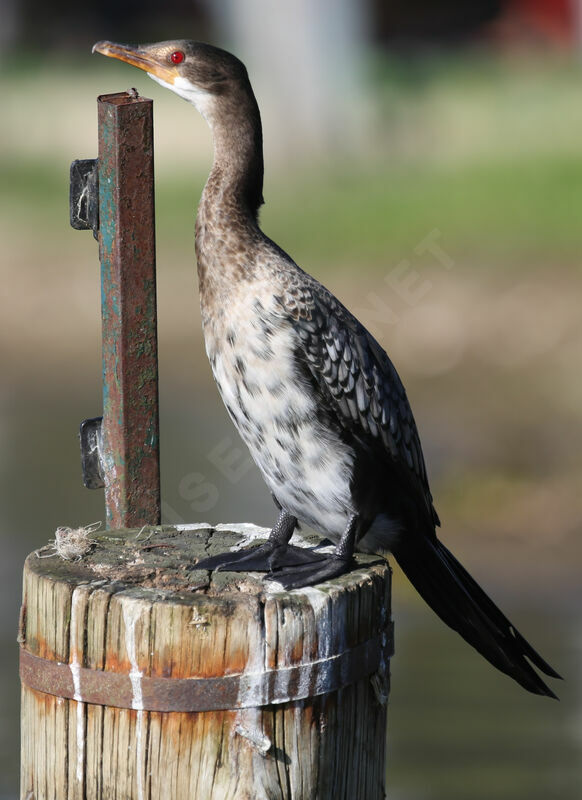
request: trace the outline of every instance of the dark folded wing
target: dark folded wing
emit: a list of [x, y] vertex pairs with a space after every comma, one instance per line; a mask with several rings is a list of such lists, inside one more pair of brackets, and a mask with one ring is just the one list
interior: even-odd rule
[[407, 472], [423, 499], [433, 523], [439, 524], [438, 517], [433, 507], [419, 435], [404, 387], [394, 366], [381, 346], [355, 317], [326, 289], [313, 280], [313, 283], [290, 286], [289, 292], [279, 299], [288, 314], [297, 333], [304, 362], [326, 398], [328, 406], [334, 409], [342, 426], [351, 429], [359, 439]]

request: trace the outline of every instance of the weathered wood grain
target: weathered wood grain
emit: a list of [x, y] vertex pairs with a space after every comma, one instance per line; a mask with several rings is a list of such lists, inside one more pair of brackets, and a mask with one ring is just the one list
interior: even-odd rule
[[[22, 685], [21, 800], [301, 800], [382, 800], [384, 796], [386, 708], [390, 638], [390, 571], [384, 560], [358, 555], [358, 566], [350, 574], [315, 588], [286, 592], [254, 575], [221, 572], [212, 575], [195, 569], [196, 559], [268, 534], [251, 526], [194, 527], [183, 531], [166, 526], [144, 530], [96, 533], [93, 549], [78, 562], [65, 562], [45, 549], [29, 556], [25, 565], [20, 640], [28, 653], [65, 664], [77, 700], [58, 697]], [[148, 711], [142, 707], [144, 679], [208, 677], [243, 674], [236, 707], [211, 711]], [[298, 700], [263, 706], [264, 692], [254, 675], [275, 669], [278, 693], [310, 692], [325, 675], [319, 664], [381, 636], [384, 659], [375, 675], [363, 674], [344, 688]], [[86, 668], [130, 675], [132, 709], [82, 701], [80, 672]], [[313, 663], [298, 684], [287, 667]]]

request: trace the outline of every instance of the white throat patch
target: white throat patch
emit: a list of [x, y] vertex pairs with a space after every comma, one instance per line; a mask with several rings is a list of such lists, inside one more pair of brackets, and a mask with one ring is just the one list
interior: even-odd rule
[[211, 94], [203, 90], [191, 83], [188, 79], [181, 76], [176, 77], [174, 83], [170, 83], [151, 73], [147, 73], [151, 78], [162, 86], [174, 92], [195, 106], [201, 115], [208, 121], [210, 113], [214, 104], [214, 99]]

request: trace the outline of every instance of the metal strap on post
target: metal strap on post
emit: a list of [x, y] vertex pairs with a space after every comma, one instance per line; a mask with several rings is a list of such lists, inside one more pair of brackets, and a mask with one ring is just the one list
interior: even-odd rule
[[[172, 712], [194, 712], [254, 707], [291, 702], [336, 691], [376, 672], [391, 654], [378, 637], [361, 643], [346, 651], [313, 661], [259, 672], [249, 672], [213, 677], [171, 678], [139, 676], [140, 709], [148, 711]], [[21, 647], [20, 654], [20, 676], [23, 684], [37, 691], [89, 703], [125, 708], [136, 708], [135, 680], [128, 673], [90, 669], [77, 665], [74, 680], [72, 664], [61, 663], [36, 656]]]

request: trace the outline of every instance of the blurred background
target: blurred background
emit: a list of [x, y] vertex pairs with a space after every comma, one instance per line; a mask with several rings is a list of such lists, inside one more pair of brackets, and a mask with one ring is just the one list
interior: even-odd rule
[[580, 204], [582, 200], [582, 3], [578, 0], [322, 0], [273, 3], [266, 0], [131, 0], [41, 3], [36, 0], [0, 0], [0, 257], [2, 281], [0, 316], [1, 675], [0, 798], [16, 799], [18, 779], [18, 692], [16, 632], [23, 558], [53, 537], [56, 526], [87, 524], [104, 518], [102, 493], [82, 489], [77, 438], [78, 422], [101, 413], [98, 247], [89, 233], [74, 232], [68, 225], [68, 172], [70, 160], [96, 156], [96, 95], [135, 87], [155, 100], [162, 466], [165, 522], [252, 521], [268, 526], [275, 519], [271, 500], [219, 402], [202, 347], [195, 277], [193, 227], [196, 205], [211, 163], [211, 136], [194, 110], [129, 66], [90, 54], [97, 39], [138, 42], [177, 37], [202, 39], [232, 50], [246, 62], [263, 113], [266, 163], [264, 230], [327, 285], [366, 323], [391, 354], [408, 389], [421, 434], [444, 540], [520, 629], [567, 680], [555, 687], [561, 703], [530, 696], [486, 664], [431, 614], [396, 570], [394, 584], [396, 643], [389, 714], [388, 794], [391, 800], [575, 800], [582, 792], [581, 490], [582, 352]]

